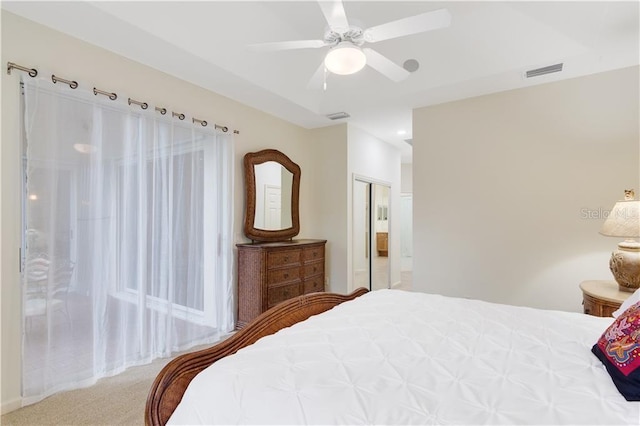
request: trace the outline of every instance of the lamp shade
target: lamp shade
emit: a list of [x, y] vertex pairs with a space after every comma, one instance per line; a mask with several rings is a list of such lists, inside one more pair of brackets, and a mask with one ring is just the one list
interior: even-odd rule
[[341, 42], [330, 50], [327, 54], [324, 61], [325, 67], [334, 74], [345, 75], [353, 74], [361, 70], [366, 65], [366, 57], [363, 51], [357, 46], [349, 42]]
[[601, 229], [600, 234], [607, 236], [626, 238], [636, 238], [640, 237], [640, 201], [634, 200], [626, 200], [624, 201], [618, 201], [610, 212]]

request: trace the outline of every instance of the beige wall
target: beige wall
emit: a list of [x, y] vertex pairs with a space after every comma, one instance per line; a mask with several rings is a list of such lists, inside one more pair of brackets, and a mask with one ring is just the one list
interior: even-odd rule
[[340, 124], [335, 126], [310, 130], [310, 140], [313, 147], [313, 159], [305, 173], [303, 169], [302, 179], [312, 182], [313, 187], [308, 191], [309, 203], [314, 212], [313, 219], [307, 222], [309, 229], [308, 238], [319, 238], [327, 240], [326, 290], [339, 293], [347, 293], [347, 251], [346, 234], [347, 230], [346, 213], [347, 205], [346, 180], [347, 158], [347, 124]]
[[[301, 223], [300, 237], [333, 238], [345, 221], [344, 217], [330, 217], [331, 226], [323, 226], [323, 214], [331, 211], [329, 206], [319, 210], [315, 195], [323, 188], [317, 189], [313, 179], [322, 179], [322, 172], [333, 178], [330, 166], [312, 173], [320, 158], [314, 154], [314, 147], [321, 147], [323, 161], [345, 161], [346, 155], [326, 150], [327, 144], [340, 145], [332, 138], [335, 131], [330, 128], [312, 132], [140, 64], [3, 11], [2, 16], [2, 65], [9, 61], [76, 80], [84, 87], [96, 86], [160, 105], [241, 131], [235, 138], [236, 159], [234, 204], [235, 212], [234, 238], [237, 243], [246, 241], [242, 231], [244, 204], [242, 165], [241, 159], [245, 153], [266, 148], [279, 149], [300, 165], [302, 172], [300, 205]], [[1, 399], [3, 412], [20, 405], [21, 308], [18, 248], [20, 244], [20, 218], [19, 81], [21, 73], [15, 70], [11, 75], [2, 72], [2, 143], [0, 147], [1, 217], [2, 240], [1, 247], [1, 378]], [[342, 271], [343, 266], [332, 267], [331, 259], [340, 262], [341, 256], [330, 253], [327, 268], [332, 271]]]
[[603, 219], [588, 219], [589, 212], [610, 209], [628, 187], [639, 192], [639, 67], [625, 69], [490, 95], [415, 110], [413, 115], [414, 165], [413, 191], [414, 197], [414, 267], [413, 288], [417, 290], [519, 305], [575, 311], [580, 311], [582, 298], [578, 286], [583, 279], [611, 279], [607, 260], [619, 240], [598, 235]]

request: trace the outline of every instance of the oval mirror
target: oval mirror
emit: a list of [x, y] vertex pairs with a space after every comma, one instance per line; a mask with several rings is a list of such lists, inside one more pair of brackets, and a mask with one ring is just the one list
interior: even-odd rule
[[299, 200], [300, 168], [284, 154], [277, 150], [269, 149], [253, 153], [249, 153], [244, 156], [246, 195], [246, 206], [244, 230], [246, 236], [255, 241], [279, 241], [291, 239], [299, 233]]

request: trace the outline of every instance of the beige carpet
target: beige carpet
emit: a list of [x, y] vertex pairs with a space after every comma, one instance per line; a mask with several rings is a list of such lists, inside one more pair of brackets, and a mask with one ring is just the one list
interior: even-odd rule
[[159, 359], [148, 365], [131, 368], [119, 375], [99, 380], [97, 384], [90, 387], [56, 394], [38, 403], [25, 407], [2, 416], [0, 423], [6, 425], [144, 425], [144, 411], [147, 395], [153, 381], [160, 370], [168, 363], [170, 359]]

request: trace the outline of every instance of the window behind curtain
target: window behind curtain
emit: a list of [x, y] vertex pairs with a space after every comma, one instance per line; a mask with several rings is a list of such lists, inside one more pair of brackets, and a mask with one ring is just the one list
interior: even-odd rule
[[23, 277], [24, 346], [23, 391], [26, 403], [34, 402], [60, 390], [84, 386], [102, 377], [197, 344], [212, 342], [233, 328], [231, 263], [233, 146], [231, 137], [129, 106], [126, 102], [114, 102], [43, 80], [25, 81], [25, 163]]

